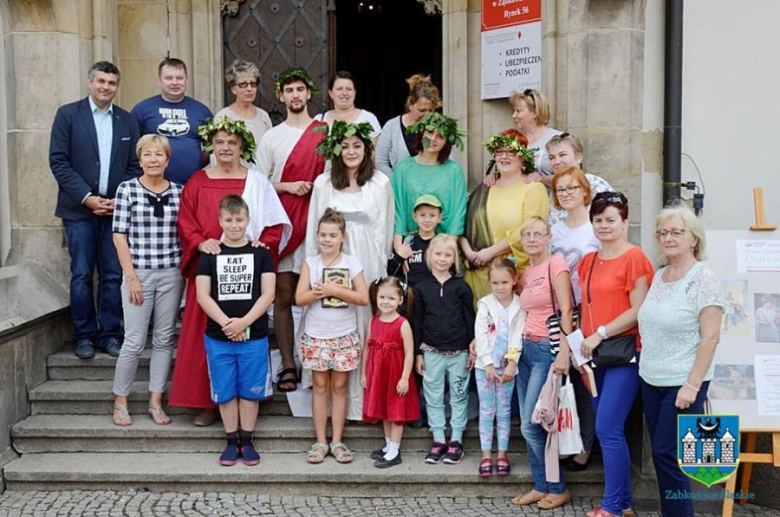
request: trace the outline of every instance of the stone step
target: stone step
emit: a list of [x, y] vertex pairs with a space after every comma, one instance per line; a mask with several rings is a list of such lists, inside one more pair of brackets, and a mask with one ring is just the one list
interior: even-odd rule
[[[193, 426], [191, 415], [173, 415], [171, 425], [156, 426], [145, 413], [133, 416], [133, 425], [128, 427], [116, 427], [109, 416], [40, 415], [30, 417], [14, 426], [12, 432], [14, 447], [20, 454], [37, 453], [81, 452], [155, 452], [163, 454], [189, 452], [219, 453], [224, 446], [224, 432], [218, 423], [206, 428]], [[261, 452], [300, 453], [307, 450], [316, 439], [312, 419], [287, 416], [267, 416], [260, 418], [256, 428], [256, 445]], [[356, 452], [369, 453], [384, 443], [381, 424], [367, 425], [350, 424], [345, 428], [344, 441]], [[403, 446], [404, 451], [422, 453], [427, 452], [432, 438], [428, 429], [407, 428], [404, 433]], [[464, 437], [464, 448], [470, 452], [480, 451], [477, 422], [470, 422]], [[515, 427], [510, 443], [511, 452], [526, 452], [525, 442]]]
[[[117, 359], [103, 353], [97, 353], [93, 359], [80, 359], [75, 356], [72, 351], [62, 351], [49, 356], [47, 363], [48, 378], [52, 380], [89, 380], [93, 381], [106, 380], [113, 380]], [[139, 381], [149, 381], [149, 366], [151, 355], [151, 348], [142, 350], [135, 379]], [[176, 355], [176, 351], [174, 349], [169, 378], [171, 378]]]
[[[55, 414], [64, 415], [111, 415], [114, 397], [112, 393], [113, 381], [109, 380], [96, 381], [78, 380], [50, 380], [31, 390], [28, 395], [31, 405], [31, 415]], [[148, 399], [148, 382], [136, 381], [132, 385], [129, 397], [129, 410], [131, 414], [146, 414]], [[260, 412], [265, 415], [291, 415], [284, 393], [276, 393], [272, 401], [261, 403]], [[171, 414], [193, 414], [199, 411], [181, 408], [167, 407], [167, 392], [165, 399], [166, 410]]]
[[[259, 466], [249, 467], [239, 464], [233, 467], [220, 467], [215, 453], [173, 453], [164, 455], [148, 453], [46, 453], [42, 454], [25, 454], [4, 468], [6, 487], [10, 490], [54, 491], [65, 490], [109, 490], [146, 489], [153, 491], [190, 492], [249, 492], [273, 495], [328, 496], [415, 496], [504, 497], [529, 490], [532, 480], [526, 454], [510, 455], [513, 467], [511, 476], [481, 480], [478, 475], [479, 454], [468, 454], [459, 465], [424, 464], [423, 455], [404, 453], [402, 464], [386, 470], [376, 469], [367, 454], [357, 454], [353, 464], [340, 465], [330, 456], [320, 466], [306, 463], [304, 454], [265, 453]], [[602, 495], [604, 475], [602, 470], [592, 467], [583, 473], [566, 473], [571, 490], [577, 497], [596, 497]]]

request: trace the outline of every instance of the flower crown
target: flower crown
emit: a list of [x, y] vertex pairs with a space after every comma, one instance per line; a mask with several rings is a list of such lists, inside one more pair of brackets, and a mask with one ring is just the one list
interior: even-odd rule
[[204, 143], [203, 149], [210, 154], [214, 152], [212, 139], [217, 132], [222, 131], [240, 136], [243, 142], [241, 158], [250, 163], [255, 163], [255, 152], [257, 147], [254, 136], [247, 128], [246, 123], [242, 120], [232, 120], [226, 115], [217, 120], [210, 118], [206, 119], [203, 125], [198, 126], [197, 131]]
[[[356, 123], [348, 123], [344, 121], [338, 120], [333, 122], [332, 127], [327, 135], [317, 146], [316, 151], [328, 160], [338, 159], [341, 155], [342, 149], [341, 141], [351, 137], [356, 136], [362, 140], [366, 146], [369, 152], [373, 151], [373, 141], [371, 135], [373, 128], [371, 124], [367, 122]], [[327, 125], [322, 125], [312, 130], [315, 131], [327, 131]]]
[[515, 152], [522, 159], [525, 164], [525, 172], [528, 173], [534, 172], [536, 168], [534, 159], [536, 148], [529, 149], [522, 144], [519, 139], [513, 136], [502, 134], [497, 134], [483, 141], [482, 144], [491, 154], [495, 154], [496, 149], [505, 148]]
[[283, 84], [287, 84], [296, 80], [300, 80], [305, 84], [312, 94], [319, 93], [320, 90], [316, 87], [315, 83], [311, 76], [304, 70], [300, 68], [291, 68], [281, 73], [275, 84], [275, 91], [277, 99], [281, 93]]
[[439, 113], [434, 112], [425, 115], [415, 124], [406, 129], [407, 133], [412, 134], [420, 133], [425, 131], [436, 132], [448, 140], [462, 152], [464, 147], [462, 138], [466, 133], [458, 129], [457, 120], [453, 118], [447, 117]]

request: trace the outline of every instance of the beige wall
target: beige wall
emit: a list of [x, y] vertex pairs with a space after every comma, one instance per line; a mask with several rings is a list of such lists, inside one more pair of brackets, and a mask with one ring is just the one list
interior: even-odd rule
[[35, 262], [47, 269], [61, 283], [66, 283], [69, 263], [59, 220], [54, 215], [57, 187], [48, 165], [49, 132], [57, 109], [60, 105], [74, 101], [86, 94], [85, 77], [91, 63], [100, 59], [110, 59], [112, 33], [107, 4], [99, 0], [40, 0], [35, 2], [2, 2], [3, 36], [5, 48], [6, 111], [11, 227], [11, 251], [7, 263]]
[[219, 0], [112, 0], [116, 2], [115, 16], [118, 29], [115, 47], [116, 61], [125, 77], [119, 99], [119, 104], [128, 109], [147, 97], [158, 94], [157, 68], [161, 60], [168, 55], [184, 60], [188, 66], [190, 81], [188, 94], [216, 110], [222, 108], [222, 64], [221, 17], [219, 11]]
[[[657, 161], [659, 135], [649, 135], [645, 138], [643, 122], [644, 105], [645, 1], [607, 2], [583, 0], [543, 1], [543, 91], [547, 94], [553, 113], [550, 125], [573, 133], [582, 139], [586, 150], [584, 167], [587, 171], [604, 177], [627, 195], [631, 203], [632, 241], [640, 242], [639, 226], [643, 219], [643, 164], [645, 157]], [[451, 57], [444, 62], [444, 112], [459, 119], [468, 132], [467, 157], [460, 157], [461, 163], [466, 167], [471, 185], [478, 183], [489, 157], [479, 144], [482, 140], [499, 131], [512, 126], [511, 109], [505, 99], [486, 101], [480, 100], [480, 20], [481, 2], [477, 0], [455, 0], [444, 3], [444, 54]]]

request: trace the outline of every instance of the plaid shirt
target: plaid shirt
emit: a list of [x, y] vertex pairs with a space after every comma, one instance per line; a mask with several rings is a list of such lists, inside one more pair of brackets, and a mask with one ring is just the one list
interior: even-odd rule
[[[120, 184], [117, 190], [113, 221], [113, 232], [127, 234], [133, 264], [136, 269], [150, 270], [180, 267], [182, 255], [177, 226], [181, 194], [183, 187], [179, 184], [170, 181], [170, 186], [164, 193], [156, 194], [148, 190], [139, 182], [138, 177]], [[153, 214], [157, 203], [162, 204], [162, 217], [158, 217]]]
[[[596, 194], [603, 192], [610, 192], [614, 190], [611, 184], [602, 177], [591, 174], [585, 174], [591, 189], [591, 198], [595, 197]], [[550, 212], [548, 220], [550, 227], [566, 218], [569, 213], [565, 210], [559, 210], [555, 208], [552, 200], [552, 196], [556, 196], [554, 192], [551, 192]]]

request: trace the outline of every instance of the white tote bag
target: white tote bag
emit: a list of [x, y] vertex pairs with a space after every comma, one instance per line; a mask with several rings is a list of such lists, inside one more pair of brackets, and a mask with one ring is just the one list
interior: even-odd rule
[[559, 455], [563, 457], [581, 453], [583, 452], [583, 444], [580, 433], [580, 426], [575, 397], [574, 389], [570, 376], [566, 376], [565, 380], [560, 389], [559, 394], [558, 421], [558, 433]]

